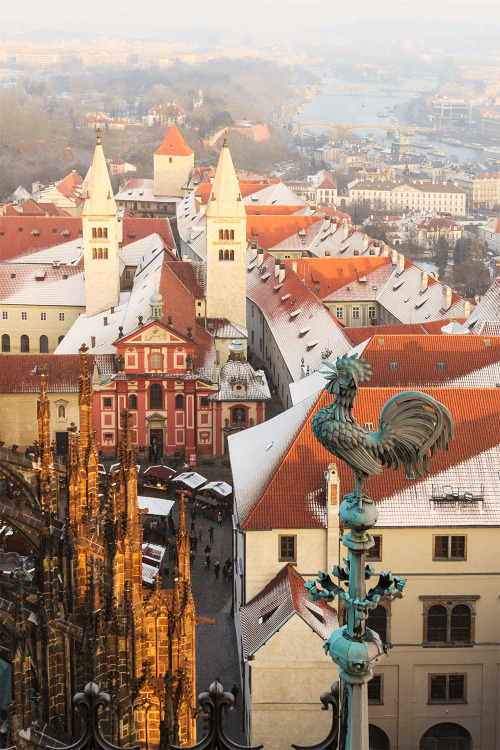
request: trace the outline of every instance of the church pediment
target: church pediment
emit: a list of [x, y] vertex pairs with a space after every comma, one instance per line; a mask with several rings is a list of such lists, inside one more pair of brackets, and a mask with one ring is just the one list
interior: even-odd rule
[[117, 345], [122, 346], [128, 344], [134, 345], [139, 344], [160, 344], [164, 345], [195, 344], [194, 340], [183, 336], [169, 327], [158, 321], [153, 321], [138, 330], [114, 342]]

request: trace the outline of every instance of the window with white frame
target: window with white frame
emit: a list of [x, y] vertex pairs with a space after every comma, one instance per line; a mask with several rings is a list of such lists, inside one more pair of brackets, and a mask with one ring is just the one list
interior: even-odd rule
[[352, 311], [352, 315], [353, 319], [359, 319], [360, 315], [360, 308], [357, 306], [353, 306]]
[[2, 311], [2, 318], [3, 320], [7, 320], [8, 318], [8, 311]]
[[336, 310], [336, 317], [340, 320], [342, 320], [344, 315], [343, 307], [337, 307]]

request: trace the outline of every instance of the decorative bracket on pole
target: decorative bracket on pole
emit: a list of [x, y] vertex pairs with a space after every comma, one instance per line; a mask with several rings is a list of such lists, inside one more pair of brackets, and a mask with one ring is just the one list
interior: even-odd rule
[[203, 713], [207, 715], [208, 721], [208, 731], [204, 738], [194, 746], [186, 747], [170, 746], [170, 750], [260, 750], [264, 748], [262, 744], [248, 747], [237, 744], [227, 737], [224, 730], [224, 711], [232, 710], [234, 703], [234, 696], [229, 692], [225, 692], [221, 683], [216, 679], [210, 686], [208, 692], [201, 693], [197, 698]]
[[[100, 720], [99, 711], [100, 706], [105, 709], [110, 705], [110, 696], [106, 693], [100, 692], [98, 685], [93, 682], [89, 682], [85, 687], [83, 693], [76, 694], [73, 699], [73, 703], [82, 716], [85, 727], [82, 737], [73, 744], [68, 746], [65, 750], [122, 750], [122, 748], [112, 744], [105, 739], [100, 732], [99, 723]], [[140, 750], [140, 746], [136, 745], [127, 749], [129, 750]], [[51, 747], [47, 747], [46, 750], [58, 750], [55, 748]]]

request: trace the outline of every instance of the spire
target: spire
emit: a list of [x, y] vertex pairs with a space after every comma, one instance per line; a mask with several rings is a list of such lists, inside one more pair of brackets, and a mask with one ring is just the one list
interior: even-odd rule
[[98, 130], [94, 155], [88, 178], [87, 194], [83, 209], [82, 216], [87, 217], [93, 216], [98, 217], [116, 215], [117, 209], [116, 203], [114, 199], [107, 165], [101, 143], [100, 130]]
[[190, 156], [195, 152], [188, 145], [179, 131], [175, 124], [172, 124], [161, 145], [154, 154], [156, 156]]
[[184, 584], [190, 585], [190, 547], [189, 540], [186, 528], [185, 515], [185, 499], [183, 494], [181, 494], [179, 510], [179, 523], [176, 538], [176, 567], [178, 580]]
[[227, 138], [225, 134], [223, 148], [222, 148], [211, 192], [211, 198], [206, 213], [208, 217], [241, 218], [246, 218], [246, 213], [229, 148], [227, 144]]
[[40, 379], [40, 396], [37, 403], [38, 437], [38, 459], [40, 467], [41, 494], [44, 495], [44, 489], [48, 488], [50, 496], [50, 483], [52, 475], [52, 458], [50, 436], [50, 403], [47, 397], [46, 379], [47, 375], [47, 370], [44, 366], [39, 369]]
[[228, 148], [227, 135], [227, 129], [226, 131], [225, 129], [224, 134], [223, 148]]

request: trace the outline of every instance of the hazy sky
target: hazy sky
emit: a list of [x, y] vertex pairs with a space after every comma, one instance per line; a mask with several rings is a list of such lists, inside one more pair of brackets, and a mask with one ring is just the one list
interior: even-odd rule
[[246, 32], [257, 47], [260, 37], [268, 38], [273, 35], [285, 43], [288, 38], [298, 39], [307, 32], [309, 44], [315, 28], [322, 27], [342, 36], [343, 26], [366, 21], [386, 21], [388, 25], [406, 20], [418, 20], [443, 25], [443, 33], [450, 22], [462, 22], [500, 27], [500, 2], [496, 0], [416, 0], [353, 0], [349, 1], [319, 0], [309, 5], [302, 0], [253, 0], [249, 2], [217, 0], [141, 0], [87, 0], [76, 2], [72, 0], [24, 0], [21, 4], [2, 2], [2, 23], [4, 36], [43, 29], [90, 33], [110, 29], [112, 37], [117, 32], [125, 34], [130, 38], [134, 36], [157, 36], [159, 30], [169, 31], [175, 38], [175, 30], [204, 27], [213, 30], [220, 30], [229, 40], [232, 34], [240, 36]]

